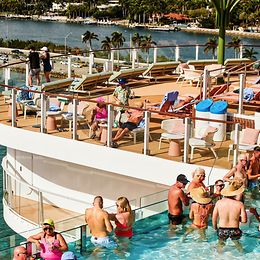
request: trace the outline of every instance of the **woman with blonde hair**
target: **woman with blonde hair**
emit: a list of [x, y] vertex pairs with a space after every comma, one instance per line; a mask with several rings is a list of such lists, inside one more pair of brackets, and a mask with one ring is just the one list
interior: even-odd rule
[[119, 197], [116, 202], [117, 209], [117, 213], [115, 214], [110, 214], [110, 220], [115, 221], [115, 223], [116, 227], [114, 232], [117, 237], [124, 237], [131, 238], [133, 235], [133, 231], [132, 227], [134, 223], [135, 220], [134, 213], [131, 209], [130, 203], [126, 197]]
[[205, 171], [203, 168], [197, 167], [199, 168], [196, 168], [192, 175], [193, 179], [190, 183], [187, 189], [187, 192], [190, 192], [192, 189], [201, 187], [205, 189], [206, 191], [207, 189], [207, 188], [203, 182], [204, 181], [206, 176]]

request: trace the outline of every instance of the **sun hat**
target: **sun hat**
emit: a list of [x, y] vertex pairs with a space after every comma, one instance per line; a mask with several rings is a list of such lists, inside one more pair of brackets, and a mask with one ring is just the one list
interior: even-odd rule
[[243, 193], [243, 192], [245, 188], [244, 189], [243, 181], [241, 180], [242, 179], [234, 178], [228, 186], [224, 188], [221, 192], [221, 196], [222, 195], [226, 197], [232, 197], [240, 194]]
[[65, 252], [64, 252], [61, 258], [61, 260], [76, 260], [77, 258], [74, 254], [73, 252], [69, 251]]
[[95, 100], [98, 102], [105, 102], [104, 98], [103, 97], [99, 97]]
[[48, 48], [45, 46], [40, 49], [43, 51], [48, 51]]
[[43, 223], [43, 225], [49, 225], [53, 227], [54, 227], [54, 221], [51, 219], [45, 219]]
[[185, 185], [190, 181], [186, 179], [188, 178], [183, 174], [180, 174], [178, 175], [176, 180], [181, 183]]
[[208, 193], [207, 192], [203, 187], [198, 187], [200, 188], [195, 188], [190, 191], [190, 195], [192, 199], [196, 202], [200, 204], [209, 204], [207, 203], [211, 202], [212, 198], [210, 198]]

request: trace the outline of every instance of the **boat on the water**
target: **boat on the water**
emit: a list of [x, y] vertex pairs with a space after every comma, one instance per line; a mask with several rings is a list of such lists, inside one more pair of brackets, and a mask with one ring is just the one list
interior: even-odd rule
[[[154, 102], [160, 104], [163, 98], [173, 91], [177, 91], [180, 97], [192, 96], [194, 101], [191, 106], [212, 98], [211, 93], [220, 91], [217, 80], [212, 79], [211, 89], [207, 89], [209, 80], [202, 80], [205, 75], [201, 69], [200, 77], [187, 78], [183, 71], [178, 70], [180, 62], [168, 62], [145, 64], [137, 68], [133, 67], [116, 71], [110, 71], [86, 75], [80, 78], [72, 78], [69, 70], [66, 78], [37, 86], [33, 91], [31, 102], [37, 102], [33, 104], [16, 99], [22, 91], [31, 91], [5, 85], [0, 98], [0, 103], [3, 111], [0, 115], [0, 144], [7, 147], [7, 153], [2, 162], [4, 178], [4, 193], [3, 204], [5, 221], [14, 230], [26, 238], [40, 228], [44, 218], [51, 218], [55, 220], [57, 230], [62, 231], [74, 229], [84, 225], [84, 209], [92, 206], [93, 198], [98, 195], [103, 196], [105, 206], [114, 211], [116, 197], [127, 196], [136, 212], [136, 220], [164, 212], [167, 208], [167, 190], [175, 181], [178, 174], [183, 173], [191, 181], [193, 171], [198, 167], [203, 167], [207, 175], [206, 184], [209, 186], [225, 175], [232, 164], [227, 155], [233, 151], [232, 157], [235, 164], [238, 153], [238, 144], [232, 147], [233, 141], [228, 138], [231, 132], [238, 134], [238, 121], [244, 129], [248, 121], [255, 128], [258, 114], [241, 115], [241, 103], [239, 103], [239, 114], [232, 108], [215, 113], [202, 110], [193, 115], [191, 107], [174, 109], [174, 102], [165, 110], [149, 105]], [[112, 134], [117, 130], [113, 128], [114, 101], [111, 95], [120, 77], [128, 78], [128, 83], [134, 91], [129, 107], [135, 107], [136, 101], [142, 101], [145, 105], [143, 109], [144, 115], [144, 126], [120, 141], [117, 149], [111, 147]], [[90, 112], [99, 96], [103, 96], [106, 101], [109, 113], [106, 125], [101, 125], [101, 140], [91, 139]], [[218, 132], [211, 136], [211, 144], [199, 145], [192, 144], [195, 139], [200, 140], [199, 133], [206, 126], [214, 127]], [[174, 123], [171, 131], [164, 135], [163, 121], [168, 120]], [[228, 80], [233, 77], [234, 87], [240, 87], [237, 75], [230, 72]], [[72, 232], [68, 232], [65, 237], [69, 241], [75, 241], [78, 237]], [[193, 63], [196, 68], [203, 68], [208, 61], [197, 61]], [[55, 112], [47, 109], [47, 102], [60, 107]], [[242, 67], [251, 62], [242, 59], [236, 63]], [[0, 67], [6, 71], [8, 64]], [[193, 137], [193, 131], [197, 131], [197, 136]], [[189, 82], [196, 82], [197, 88]], [[91, 63], [88, 68], [92, 72]], [[250, 108], [255, 107], [253, 102]], [[234, 108], [236, 103], [232, 103]]]

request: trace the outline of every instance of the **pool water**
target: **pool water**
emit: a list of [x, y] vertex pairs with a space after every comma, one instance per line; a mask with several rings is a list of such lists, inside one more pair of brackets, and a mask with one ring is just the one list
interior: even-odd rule
[[186, 228], [191, 224], [190, 220], [183, 229], [180, 225], [176, 230], [172, 230], [168, 223], [167, 211], [164, 212], [136, 222], [134, 226], [134, 234], [135, 234], [131, 240], [124, 240], [118, 241], [119, 248], [112, 250], [110, 249], [96, 248], [92, 245], [89, 239], [87, 241], [87, 249], [85, 253], [78, 258], [81, 259], [151, 259], [155, 260], [172, 259], [190, 259], [194, 258], [199, 259], [254, 259], [260, 259], [260, 233], [258, 230], [258, 224], [254, 216], [250, 217], [249, 222], [250, 224], [241, 225], [243, 235], [240, 241], [245, 252], [240, 253], [235, 247], [232, 241], [228, 240], [222, 254], [219, 254], [216, 249], [218, 239], [215, 231], [212, 226], [211, 221], [206, 232], [207, 237], [206, 241], [202, 241], [197, 231], [190, 234], [184, 239], [183, 238]]

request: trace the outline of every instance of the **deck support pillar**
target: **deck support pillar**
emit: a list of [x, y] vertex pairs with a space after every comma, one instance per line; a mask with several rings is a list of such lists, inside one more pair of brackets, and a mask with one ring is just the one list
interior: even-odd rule
[[237, 162], [238, 155], [239, 151], [239, 133], [240, 125], [241, 124], [237, 123], [235, 125], [235, 133], [234, 142], [234, 146], [235, 150], [234, 148], [233, 163], [233, 167], [236, 166]]
[[114, 118], [114, 112], [113, 107], [110, 103], [108, 106], [108, 115], [107, 130], [107, 147], [111, 147], [112, 137], [112, 130]]
[[244, 92], [245, 80], [245, 76], [244, 74], [240, 74], [239, 77], [240, 81], [239, 88], [239, 102], [238, 113], [240, 116], [243, 112], [243, 100]]
[[12, 108], [11, 119], [11, 123], [12, 127], [16, 127], [17, 126], [16, 119], [17, 112], [16, 103], [16, 91], [13, 87], [12, 92], [12, 105], [11, 110]]
[[191, 119], [186, 117], [185, 118], [184, 120], [185, 124], [184, 141], [184, 151], [183, 162], [185, 163], [189, 163], [189, 141], [191, 130]]
[[200, 45], [196, 44], [196, 49], [195, 60], [199, 60], [199, 46]]
[[144, 115], [145, 122], [144, 135], [144, 143], [143, 154], [148, 155], [150, 155], [149, 144], [149, 140], [150, 132], [149, 134], [150, 119], [151, 113], [149, 111], [145, 111], [144, 113], [145, 117]]
[[73, 101], [73, 117], [72, 126], [73, 124], [72, 129], [72, 138], [73, 140], [77, 140], [78, 139], [77, 130], [77, 110], [78, 100], [74, 98]]

